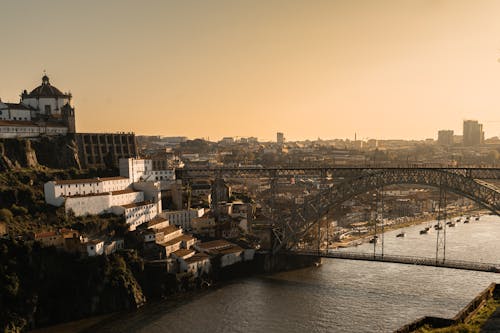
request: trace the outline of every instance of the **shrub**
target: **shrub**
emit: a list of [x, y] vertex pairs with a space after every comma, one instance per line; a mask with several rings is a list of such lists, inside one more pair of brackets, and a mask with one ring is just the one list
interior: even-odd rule
[[12, 221], [13, 217], [13, 216], [12, 212], [8, 209], [5, 208], [1, 209], [0, 210], [0, 221], [3, 221], [8, 223]]

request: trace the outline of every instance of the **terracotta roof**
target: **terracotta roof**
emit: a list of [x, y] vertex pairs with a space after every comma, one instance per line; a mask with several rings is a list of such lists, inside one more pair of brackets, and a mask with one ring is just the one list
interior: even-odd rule
[[209, 241], [207, 242], [199, 243], [198, 246], [199, 247], [206, 250], [219, 250], [231, 247], [236, 245], [225, 240], [221, 239], [219, 240]]
[[129, 178], [121, 176], [116, 176], [114, 177], [106, 177], [98, 178], [102, 181], [119, 180], [124, 180], [129, 179]]
[[242, 252], [244, 251], [244, 249], [236, 245], [234, 246], [232, 246], [232, 247], [219, 250], [217, 251], [221, 254], [228, 254]]
[[94, 240], [89, 240], [88, 242], [84, 243], [84, 245], [93, 244], [91, 245], [96, 245], [100, 243], [102, 243], [105, 241], [98, 239], [92, 239]]
[[168, 222], [168, 219], [166, 219], [160, 216], [156, 216], [156, 217], [149, 221], [148, 224], [148, 228], [153, 227], [158, 224], [166, 222]]
[[141, 201], [143, 202], [132, 203], [120, 206], [127, 209], [138, 207], [146, 206], [152, 204], [152, 202], [148, 201]]
[[202, 261], [209, 259], [209, 257], [207, 254], [201, 253], [196, 253], [196, 254], [189, 258], [185, 259], [186, 263], [192, 263]]
[[191, 235], [187, 234], [183, 234], [183, 235], [179, 237], [184, 241], [189, 241], [195, 239], [197, 239]]
[[27, 127], [50, 127], [48, 128], [55, 127], [67, 127], [66, 125], [59, 123], [39, 123], [31, 121], [10, 120], [1, 120], [0, 122], [0, 126], [6, 126]]
[[39, 239], [43, 238], [52, 237], [57, 235], [56, 231], [49, 231], [45, 232], [35, 233], [35, 239]]
[[173, 225], [169, 225], [169, 226], [162, 228], [157, 231], [162, 232], [164, 232], [165, 235], [167, 235], [169, 234], [177, 231], [180, 230], [177, 226]]
[[96, 178], [87, 178], [85, 179], [78, 179], [60, 180], [56, 180], [53, 182], [57, 185], [70, 184], [91, 183], [98, 183], [100, 179]]
[[126, 190], [111, 191], [112, 195], [118, 195], [132, 193], [139, 192], [141, 191], [136, 191], [132, 189], [124, 189]]
[[103, 181], [116, 180], [129, 179], [125, 177], [107, 177], [105, 178], [94, 178], [78, 179], [60, 180], [56, 180], [54, 181], [56, 185], [69, 184], [90, 183], [98, 183]]
[[159, 245], [164, 246], [169, 246], [173, 245], [182, 241], [182, 236], [180, 236], [166, 242], [159, 243]]
[[180, 249], [171, 253], [174, 254], [179, 257], [183, 257], [190, 254], [194, 253], [196, 251], [189, 249]]

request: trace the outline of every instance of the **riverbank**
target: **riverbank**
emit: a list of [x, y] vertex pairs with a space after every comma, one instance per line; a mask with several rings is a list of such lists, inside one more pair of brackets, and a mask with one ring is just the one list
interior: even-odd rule
[[[329, 245], [329, 249], [336, 249], [341, 248], [354, 247], [362, 244], [367, 243], [372, 239], [375, 234], [373, 230], [372, 230], [367, 233], [358, 235], [351, 235], [347, 240], [340, 242], [334, 242]], [[428, 223], [437, 219], [437, 214], [433, 214], [428, 216], [419, 217], [407, 222], [388, 224], [384, 225], [384, 232], [407, 228], [410, 227], [421, 224]], [[466, 215], [484, 215], [489, 213], [489, 211], [482, 209], [474, 209], [455, 213], [448, 216], [449, 219], [454, 219], [458, 217], [462, 217]]]
[[489, 320], [496, 311], [497, 313], [500, 306], [500, 284], [493, 283], [477, 296], [458, 313], [453, 318], [425, 317], [420, 318], [411, 323], [406, 325], [395, 331], [395, 333], [442, 333], [465, 332], [500, 332], [500, 322]]

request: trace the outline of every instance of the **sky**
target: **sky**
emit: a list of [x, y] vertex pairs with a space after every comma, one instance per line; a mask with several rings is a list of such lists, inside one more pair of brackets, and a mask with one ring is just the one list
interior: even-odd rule
[[300, 0], [157, 0], [132, 1], [122, 0], [50, 1], [0, 0], [0, 38], [2, 46], [0, 66], [0, 99], [16, 103], [22, 90], [30, 90], [39, 85], [45, 69], [54, 87], [73, 93], [78, 132], [134, 132], [139, 135], [184, 136], [217, 140], [225, 136], [244, 137], [255, 136], [263, 140], [275, 139], [277, 130], [283, 132], [288, 140], [346, 138], [370, 139], [413, 139], [436, 138], [438, 129], [452, 129], [461, 136], [463, 119], [476, 119], [483, 123], [487, 137], [500, 136], [500, 1], [492, 0]]

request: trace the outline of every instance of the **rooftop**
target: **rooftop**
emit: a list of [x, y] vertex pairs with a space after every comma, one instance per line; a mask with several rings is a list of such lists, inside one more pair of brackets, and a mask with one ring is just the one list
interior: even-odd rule
[[52, 237], [57, 235], [56, 231], [49, 231], [45, 232], [35, 233], [35, 239], [39, 239], [43, 238]]
[[148, 228], [154, 228], [154, 226], [161, 223], [168, 222], [168, 220], [160, 216], [156, 216], [156, 217], [149, 221], [147, 225], [148, 225]]
[[180, 230], [177, 226], [173, 225], [169, 225], [169, 226], [162, 228], [157, 231], [162, 232], [166, 235]]
[[141, 207], [149, 205], [152, 205], [152, 202], [148, 201], [141, 201], [143, 202], [132, 203], [124, 205], [120, 205], [126, 209], [134, 208], [137, 207]]
[[209, 241], [207, 242], [199, 243], [198, 246], [199, 247], [206, 250], [220, 250], [231, 247], [236, 246], [236, 245], [225, 240], [221, 239], [219, 240]]
[[42, 76], [42, 84], [34, 89], [28, 94], [22, 97], [25, 98], [30, 98], [51, 97], [56, 97], [69, 98], [70, 96], [69, 94], [65, 94], [55, 87], [51, 85], [49, 79], [47, 75]]
[[182, 241], [182, 236], [178, 236], [180, 237], [177, 237], [169, 241], [161, 243], [157, 243], [160, 245], [163, 246], [167, 247], [165, 246], [170, 246], [178, 243]]
[[54, 182], [56, 185], [71, 184], [96, 183], [98, 183], [103, 181], [118, 180], [124, 180], [129, 178], [118, 176], [116, 177], [110, 177], [98, 178], [100, 177], [94, 178], [79, 179], [59, 180], [55, 180]]
[[132, 189], [124, 189], [126, 190], [111, 191], [111, 194], [114, 195], [118, 195], [132, 193], [139, 192], [141, 191], [136, 191]]
[[0, 126], [22, 126], [41, 127], [39, 126], [48, 127], [66, 127], [65, 125], [58, 123], [53, 123], [49, 122], [45, 123], [38, 123], [31, 121], [21, 121], [13, 120], [15, 121], [9, 120], [1, 120], [0, 122]]
[[208, 260], [209, 258], [210, 257], [206, 254], [202, 253], [196, 253], [196, 254], [189, 258], [185, 259], [186, 263], [193, 263], [201, 261]]
[[183, 257], [187, 255], [193, 254], [196, 251], [189, 249], [180, 249], [171, 253], [174, 254], [178, 257]]

